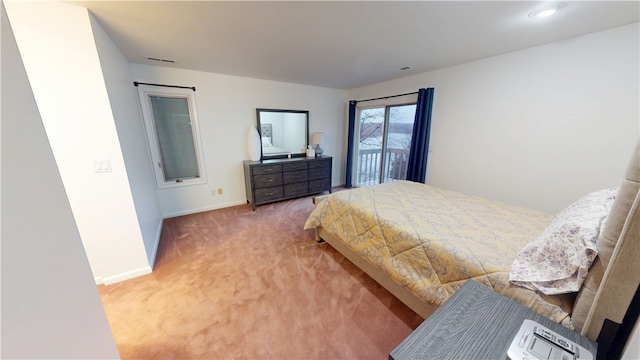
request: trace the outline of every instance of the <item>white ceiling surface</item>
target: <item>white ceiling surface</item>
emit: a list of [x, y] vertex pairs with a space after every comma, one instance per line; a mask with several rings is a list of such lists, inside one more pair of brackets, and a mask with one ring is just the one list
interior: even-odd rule
[[[341, 89], [349, 89], [463, 63], [640, 21], [639, 1], [567, 1], [565, 7], [552, 17], [532, 20], [527, 14], [543, 7], [550, 2], [506, 1], [402, 1], [380, 2], [372, 1], [301, 1], [297, 2], [241, 1], [68, 1], [88, 8], [130, 62], [164, 66]], [[175, 60], [175, 65], [150, 61], [147, 56]], [[403, 66], [413, 66], [411, 70], [399, 71]]]

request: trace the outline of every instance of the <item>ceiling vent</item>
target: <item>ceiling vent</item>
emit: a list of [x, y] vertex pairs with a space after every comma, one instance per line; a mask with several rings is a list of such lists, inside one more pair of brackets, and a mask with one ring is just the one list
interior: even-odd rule
[[148, 60], [156, 61], [160, 62], [171, 63], [175, 63], [175, 60], [167, 59], [158, 58], [154, 57], [147, 57]]

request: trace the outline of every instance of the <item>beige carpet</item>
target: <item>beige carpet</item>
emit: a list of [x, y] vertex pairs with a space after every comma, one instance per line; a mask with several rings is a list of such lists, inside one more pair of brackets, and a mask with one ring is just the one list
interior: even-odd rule
[[121, 357], [126, 359], [386, 359], [390, 351], [423, 320], [326, 244], [316, 244], [312, 231], [302, 231], [303, 224], [313, 207], [311, 197], [257, 207], [255, 212], [247, 205], [212, 211], [165, 220], [155, 268], [152, 274], [109, 286], [100, 286], [99, 290]]

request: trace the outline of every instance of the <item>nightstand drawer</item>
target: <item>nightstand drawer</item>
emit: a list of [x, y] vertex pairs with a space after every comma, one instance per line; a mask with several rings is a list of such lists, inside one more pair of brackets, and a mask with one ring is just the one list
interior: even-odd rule
[[311, 168], [308, 170], [309, 172], [308, 178], [311, 180], [316, 179], [329, 178], [331, 175], [331, 168], [329, 167], [319, 167], [317, 168]]
[[331, 189], [331, 182], [330, 178], [324, 178], [326, 179], [315, 180], [309, 181], [308, 189], [309, 193], [314, 193], [326, 191], [330, 191]]
[[264, 188], [255, 190], [255, 202], [258, 203], [266, 202], [272, 200], [277, 200], [283, 196], [283, 186], [275, 186], [277, 187]]
[[306, 170], [302, 170], [298, 171], [294, 171], [284, 172], [283, 175], [283, 180], [284, 184], [289, 184], [299, 182], [306, 182], [308, 179], [308, 171]]
[[282, 173], [275, 173], [277, 174], [272, 174], [260, 175], [254, 176], [254, 187], [255, 189], [275, 186], [282, 185]]
[[253, 175], [259, 175], [275, 173], [280, 173], [282, 170], [282, 165], [278, 164], [274, 164], [270, 165], [256, 166], [253, 169]]

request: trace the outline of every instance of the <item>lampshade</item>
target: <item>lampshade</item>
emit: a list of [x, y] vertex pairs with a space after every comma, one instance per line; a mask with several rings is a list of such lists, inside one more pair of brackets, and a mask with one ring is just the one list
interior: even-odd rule
[[314, 145], [323, 143], [322, 142], [322, 137], [323, 133], [321, 132], [314, 132], [312, 135], [311, 144], [315, 144]]

